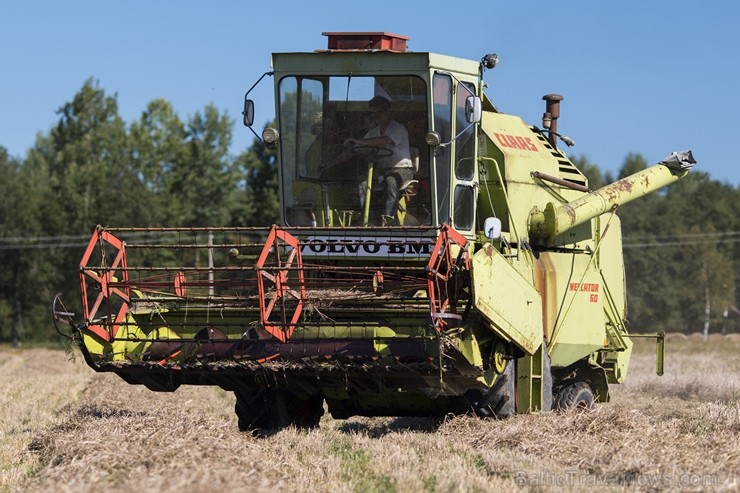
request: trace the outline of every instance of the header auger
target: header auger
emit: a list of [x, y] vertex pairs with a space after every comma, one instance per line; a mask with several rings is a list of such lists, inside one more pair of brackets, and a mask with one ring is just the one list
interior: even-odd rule
[[[78, 320], [56, 300], [55, 317], [68, 322], [88, 364], [97, 371], [113, 371], [129, 383], [170, 392], [182, 385], [214, 385], [235, 392], [240, 429], [317, 426], [326, 406], [334, 418], [387, 415], [429, 416], [468, 412], [498, 417], [609, 400], [608, 386], [625, 380], [632, 345], [627, 330], [619, 206], [683, 177], [694, 162], [690, 151], [675, 153], [659, 164], [593, 192], [586, 178], [556, 145], [558, 139], [573, 144], [557, 130], [562, 96], [547, 94], [543, 130], [498, 111], [483, 91], [483, 71], [494, 67], [497, 56], [488, 54], [481, 63], [431, 53], [406, 51], [406, 37], [385, 33], [330, 33], [327, 51], [273, 54], [272, 71], [276, 99], [277, 128], [266, 128], [260, 140], [277, 149], [282, 214], [280, 225], [262, 228], [97, 228], [79, 264], [83, 314]], [[256, 107], [246, 94], [243, 121], [251, 128]]]

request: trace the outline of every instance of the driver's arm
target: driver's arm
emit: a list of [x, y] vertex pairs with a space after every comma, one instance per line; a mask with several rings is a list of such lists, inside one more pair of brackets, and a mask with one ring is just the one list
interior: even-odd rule
[[395, 142], [388, 136], [381, 136], [377, 137], [372, 137], [360, 139], [347, 139], [344, 144], [350, 147], [356, 145], [366, 146], [373, 147], [395, 147]]
[[329, 168], [342, 163], [350, 159], [354, 155], [352, 151], [352, 147], [350, 146], [344, 149], [341, 153], [336, 156], [327, 163], [326, 164], [325, 168]]
[[342, 163], [348, 160], [356, 154], [352, 151], [354, 146], [362, 146], [378, 148], [391, 148], [396, 145], [391, 138], [387, 136], [382, 136], [378, 137], [372, 137], [360, 139], [349, 138], [344, 141], [345, 149], [333, 159], [326, 164], [326, 169]]

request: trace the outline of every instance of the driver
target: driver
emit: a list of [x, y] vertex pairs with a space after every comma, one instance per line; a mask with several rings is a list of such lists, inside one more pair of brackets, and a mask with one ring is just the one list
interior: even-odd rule
[[[410, 153], [408, 132], [402, 124], [393, 119], [390, 110], [391, 102], [383, 96], [376, 96], [369, 101], [369, 107], [376, 126], [370, 129], [362, 139], [349, 138], [344, 143], [348, 148], [344, 151], [331, 162], [330, 166], [344, 162], [352, 156], [352, 147], [371, 147], [381, 150], [376, 163], [375, 182], [385, 182], [385, 203], [384, 214], [392, 217], [398, 202], [400, 187], [413, 178], [414, 169]], [[360, 206], [364, 206], [368, 183], [366, 177], [359, 185]]]

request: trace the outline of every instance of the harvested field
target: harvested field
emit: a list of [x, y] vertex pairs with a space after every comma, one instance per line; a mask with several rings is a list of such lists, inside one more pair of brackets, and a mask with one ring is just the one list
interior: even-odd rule
[[612, 401], [591, 411], [524, 415], [500, 422], [464, 416], [443, 420], [400, 418], [355, 418], [341, 422], [324, 416], [319, 430], [305, 432], [288, 429], [263, 438], [237, 432], [233, 395], [219, 389], [187, 387], [169, 395], [126, 384], [114, 375], [93, 373], [78, 356], [73, 363], [62, 351], [0, 348], [0, 406], [0, 491], [156, 491], [163, 492], [258, 491], [429, 491], [641, 491], [739, 491], [740, 482], [740, 341], [735, 337], [712, 336], [706, 342], [700, 337], [676, 335], [668, 338], [665, 377], [654, 375], [654, 342], [638, 340], [626, 385], [612, 387]]

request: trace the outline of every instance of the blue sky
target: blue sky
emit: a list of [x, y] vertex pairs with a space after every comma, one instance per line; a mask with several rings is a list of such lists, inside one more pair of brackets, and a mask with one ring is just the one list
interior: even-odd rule
[[[616, 172], [629, 152], [641, 153], [651, 164], [675, 150], [693, 149], [700, 170], [735, 186], [740, 185], [740, 163], [733, 147], [738, 137], [734, 127], [740, 116], [740, 37], [737, 30], [740, 2], [649, 1], [495, 1], [473, 2], [380, 0], [360, 3], [333, 0], [261, 2], [237, 1], [204, 2], [186, 1], [55, 1], [25, 0], [0, 4], [0, 144], [16, 157], [24, 157], [39, 132], [47, 133], [58, 120], [57, 110], [77, 92], [88, 78], [93, 78], [108, 95], [117, 95], [120, 115], [130, 124], [153, 98], [170, 100], [183, 120], [211, 103], [235, 119], [233, 152], [237, 154], [252, 143], [252, 134], [239, 123], [244, 93], [269, 66], [271, 51], [310, 51], [327, 47], [322, 31], [384, 31], [410, 36], [409, 48], [414, 51], [429, 51], [478, 60], [486, 53], [499, 53], [500, 64], [486, 75], [487, 93], [501, 111], [519, 115], [531, 124], [539, 124], [544, 107], [541, 97], [549, 92], [565, 95], [558, 129], [577, 142], [568, 153], [585, 156], [605, 170]], [[274, 115], [270, 81], [265, 80], [254, 92], [259, 127]]]

